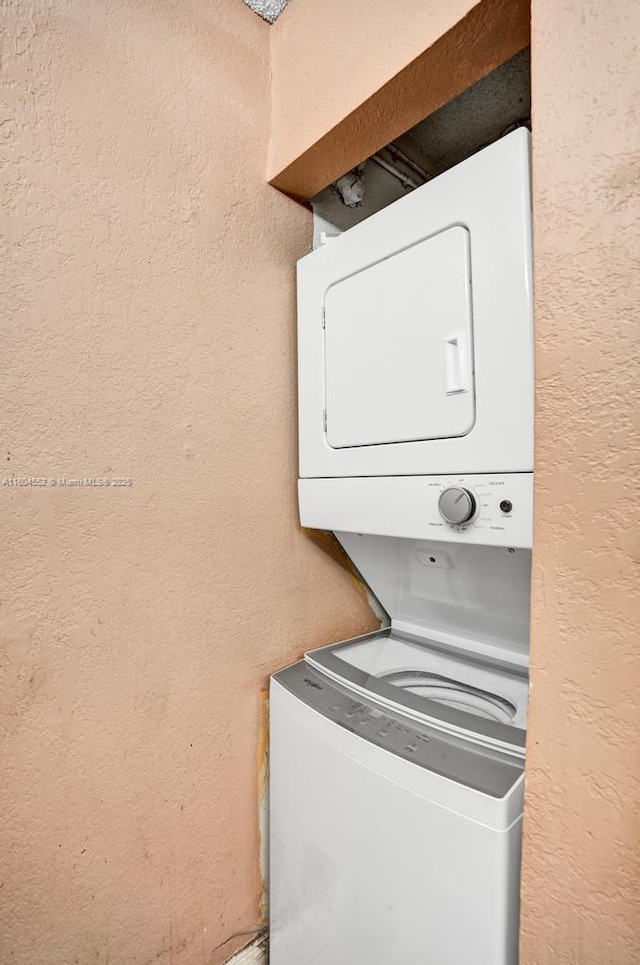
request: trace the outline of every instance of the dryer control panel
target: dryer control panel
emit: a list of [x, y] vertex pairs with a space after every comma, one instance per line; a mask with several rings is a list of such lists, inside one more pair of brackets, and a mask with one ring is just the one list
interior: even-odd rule
[[430, 507], [437, 493], [437, 514], [427, 522], [431, 530], [444, 529], [449, 533], [448, 539], [455, 539], [454, 532], [464, 533], [472, 530], [482, 534], [499, 533], [520, 535], [525, 525], [530, 529], [532, 512], [532, 494], [530, 488], [521, 486], [520, 473], [499, 476], [437, 477], [427, 482]]
[[300, 479], [299, 484], [300, 513], [302, 525], [314, 528], [387, 536], [512, 547], [531, 548], [532, 541], [533, 473], [510, 473], [503, 474], [355, 477], [324, 479]]

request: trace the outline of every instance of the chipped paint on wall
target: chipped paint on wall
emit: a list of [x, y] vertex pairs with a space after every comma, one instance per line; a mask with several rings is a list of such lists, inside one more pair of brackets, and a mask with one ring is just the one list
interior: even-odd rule
[[273, 23], [292, 0], [243, 0], [252, 10], [269, 23]]

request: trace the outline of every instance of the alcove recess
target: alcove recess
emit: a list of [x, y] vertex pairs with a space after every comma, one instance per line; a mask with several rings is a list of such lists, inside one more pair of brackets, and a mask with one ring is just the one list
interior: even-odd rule
[[317, 194], [311, 199], [314, 215], [314, 248], [351, 227], [465, 159], [518, 126], [531, 126], [530, 48], [526, 47], [442, 107]]

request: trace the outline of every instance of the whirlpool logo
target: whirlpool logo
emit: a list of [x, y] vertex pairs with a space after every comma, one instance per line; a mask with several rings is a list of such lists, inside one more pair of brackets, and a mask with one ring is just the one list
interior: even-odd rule
[[310, 678], [306, 677], [308, 678], [303, 678], [303, 683], [307, 686], [312, 688], [316, 690], [321, 690], [324, 688], [320, 684]]

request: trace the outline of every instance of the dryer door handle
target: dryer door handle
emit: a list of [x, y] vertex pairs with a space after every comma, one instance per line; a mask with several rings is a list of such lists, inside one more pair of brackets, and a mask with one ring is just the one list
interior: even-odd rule
[[470, 370], [467, 334], [460, 333], [445, 338], [445, 382], [447, 395], [468, 392], [470, 387]]

